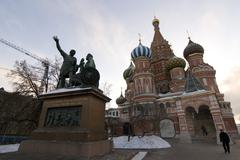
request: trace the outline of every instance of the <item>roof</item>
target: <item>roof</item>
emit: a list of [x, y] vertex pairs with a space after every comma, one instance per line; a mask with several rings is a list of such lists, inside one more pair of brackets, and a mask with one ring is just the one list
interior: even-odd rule
[[187, 75], [185, 86], [185, 91], [186, 93], [193, 92], [200, 90], [204, 90], [204, 88], [200, 81], [192, 75], [191, 71], [189, 71], [188, 70]]

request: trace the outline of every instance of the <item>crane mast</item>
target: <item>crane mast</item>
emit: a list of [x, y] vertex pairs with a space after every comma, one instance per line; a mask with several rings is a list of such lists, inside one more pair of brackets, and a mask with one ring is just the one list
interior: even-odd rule
[[46, 59], [41, 58], [36, 55], [35, 55], [28, 51], [23, 48], [20, 47], [2, 38], [0, 38], [0, 42], [22, 53], [23, 53], [28, 56], [36, 60], [41, 62], [43, 67], [44, 67], [44, 71], [43, 78], [42, 78], [40, 87], [41, 91], [39, 91], [40, 93], [43, 92], [44, 84], [45, 86], [45, 92], [47, 92], [48, 88], [48, 80], [49, 66], [54, 67], [56, 67], [51, 65], [50, 65], [49, 61]]

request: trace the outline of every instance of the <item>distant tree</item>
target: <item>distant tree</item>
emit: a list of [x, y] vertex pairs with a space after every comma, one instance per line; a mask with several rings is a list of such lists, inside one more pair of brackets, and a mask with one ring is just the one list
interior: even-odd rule
[[111, 92], [112, 86], [112, 84], [107, 82], [105, 82], [101, 84], [100, 88], [106, 96], [109, 96]]
[[56, 67], [52, 68], [54, 67], [50, 67], [49, 74], [49, 84], [48, 89], [51, 90], [55, 89], [57, 88], [57, 84], [59, 80], [60, 70], [60, 69], [62, 62], [62, 58], [58, 56], [56, 56], [54, 62], [51, 64]]
[[[43, 79], [44, 69], [45, 69], [42, 65], [38, 64], [34, 66], [30, 65], [24, 60], [20, 61], [16, 61], [14, 67], [15, 68], [9, 72], [8, 77], [12, 78], [15, 91], [18, 92], [23, 95], [32, 95], [36, 97], [38, 97], [40, 93], [44, 91], [42, 83], [43, 83]], [[58, 80], [60, 67], [60, 62], [59, 58], [55, 58], [55, 61], [51, 64], [57, 67], [53, 68], [52, 66], [49, 70], [48, 77], [48, 83], [47, 87], [51, 90], [51, 89], [56, 88]]]
[[[107, 82], [105, 82], [101, 84], [100, 87], [100, 88], [106, 96], [110, 96], [110, 94], [112, 90], [112, 84]], [[107, 104], [106, 102], [106, 108], [110, 108], [111, 105], [109, 101]]]

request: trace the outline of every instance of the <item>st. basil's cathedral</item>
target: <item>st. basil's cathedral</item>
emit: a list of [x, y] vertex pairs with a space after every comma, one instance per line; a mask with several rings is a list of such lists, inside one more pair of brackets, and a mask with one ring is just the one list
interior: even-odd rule
[[[118, 108], [107, 110], [107, 117], [115, 117], [113, 131], [115, 135], [129, 134], [130, 130], [133, 135], [152, 134], [157, 134], [164, 138], [177, 138], [182, 141], [187, 142], [192, 142], [195, 138], [213, 140], [219, 141], [218, 135], [221, 129], [225, 130], [233, 137], [238, 134], [236, 125], [232, 111], [230, 102], [224, 100], [224, 94], [220, 92], [215, 78], [216, 70], [209, 64], [204, 62], [203, 58], [204, 54], [204, 49], [201, 45], [194, 42], [189, 38], [189, 41], [183, 52], [184, 59], [176, 56], [173, 52], [167, 40], [162, 35], [159, 28], [159, 20], [155, 17], [152, 22], [154, 29], [154, 34], [152, 43], [150, 48], [143, 45], [140, 40], [138, 45], [131, 53], [132, 62], [129, 67], [122, 73], [127, 85], [124, 96], [122, 94], [116, 101]], [[185, 69], [187, 61], [189, 67]]]

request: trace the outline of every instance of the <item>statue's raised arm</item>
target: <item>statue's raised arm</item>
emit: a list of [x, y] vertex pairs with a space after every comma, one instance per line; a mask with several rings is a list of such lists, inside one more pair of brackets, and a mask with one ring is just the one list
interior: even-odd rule
[[63, 57], [66, 57], [67, 54], [61, 49], [59, 42], [59, 38], [57, 36], [53, 36], [54, 41], [56, 42], [56, 46], [58, 50]]
[[76, 52], [74, 49], [70, 50], [69, 55], [62, 50], [60, 46], [58, 37], [56, 36], [53, 37], [53, 38], [56, 43], [57, 48], [58, 50], [61, 54], [63, 58], [63, 62], [60, 70], [59, 81], [57, 88], [63, 88], [67, 86], [65, 83], [65, 79], [68, 78], [72, 79], [70, 78], [74, 75], [75, 75], [78, 69], [77, 60], [74, 56]]

